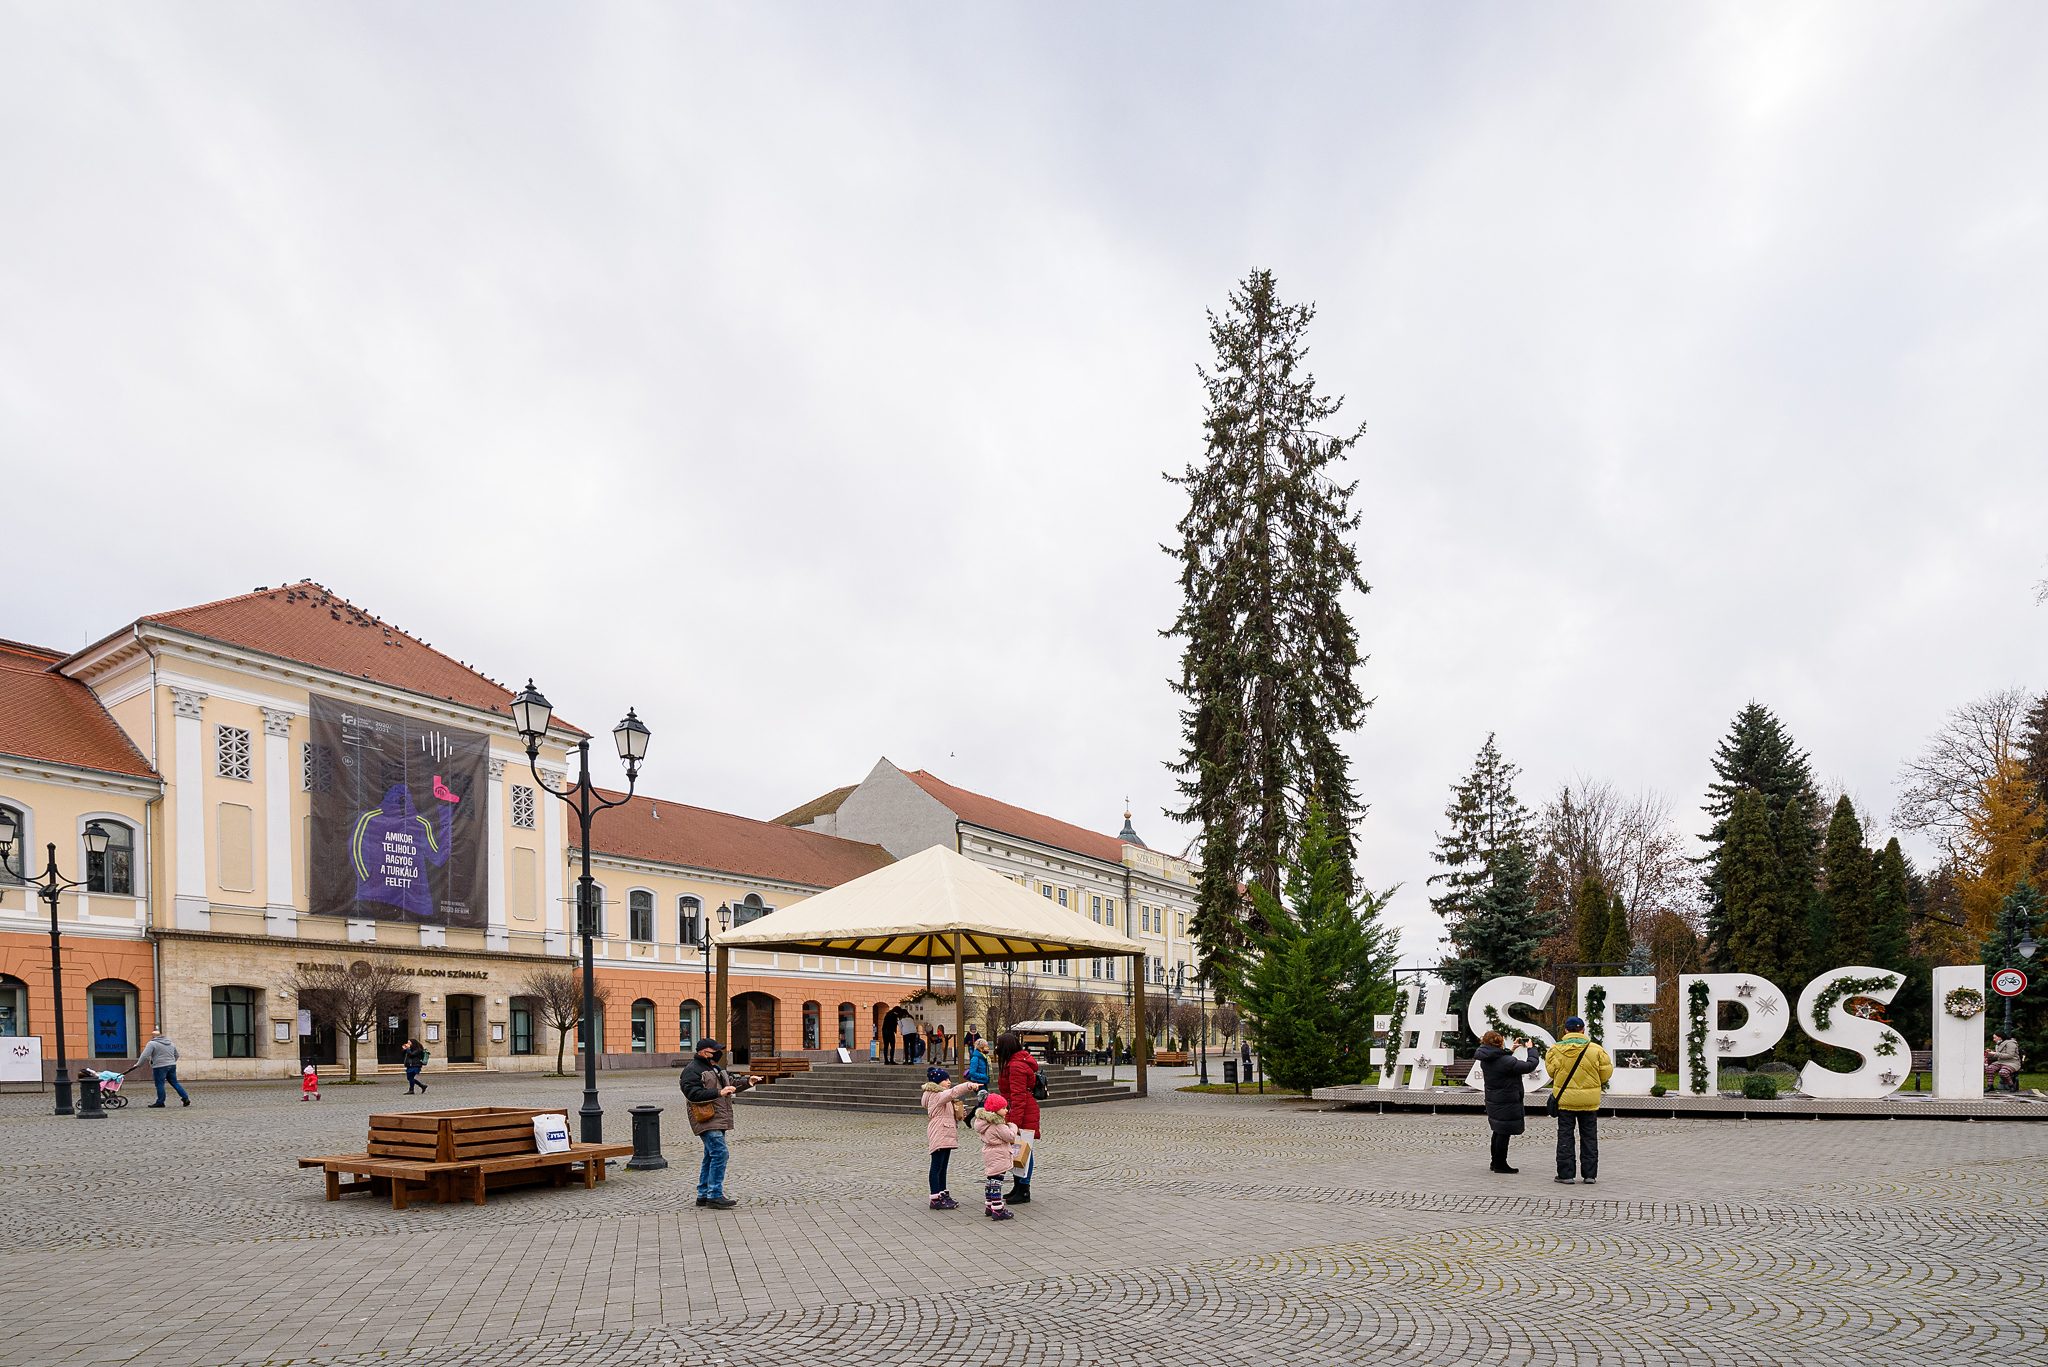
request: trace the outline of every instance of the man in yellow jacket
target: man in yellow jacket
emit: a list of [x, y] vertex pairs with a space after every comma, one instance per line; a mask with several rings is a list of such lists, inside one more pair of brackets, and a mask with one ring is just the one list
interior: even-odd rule
[[1613, 1063], [1606, 1049], [1589, 1041], [1583, 1019], [1573, 1015], [1565, 1023], [1567, 1033], [1546, 1054], [1545, 1065], [1558, 1098], [1557, 1183], [1573, 1183], [1582, 1171], [1584, 1184], [1596, 1183], [1598, 1166], [1597, 1115], [1605, 1083], [1612, 1077]]

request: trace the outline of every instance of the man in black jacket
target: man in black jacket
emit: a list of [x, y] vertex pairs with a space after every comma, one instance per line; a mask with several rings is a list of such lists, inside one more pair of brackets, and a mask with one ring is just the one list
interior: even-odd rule
[[696, 1056], [682, 1068], [680, 1087], [688, 1103], [691, 1127], [704, 1146], [696, 1206], [725, 1210], [738, 1204], [724, 1196], [721, 1185], [728, 1158], [727, 1133], [733, 1127], [733, 1095], [739, 1090], [761, 1084], [763, 1077], [750, 1075], [738, 1081], [718, 1064], [724, 1049], [714, 1038], [697, 1040]]

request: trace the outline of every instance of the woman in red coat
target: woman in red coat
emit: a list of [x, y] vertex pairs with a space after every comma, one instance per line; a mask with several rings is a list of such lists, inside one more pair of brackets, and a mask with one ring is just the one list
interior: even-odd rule
[[996, 1043], [997, 1067], [1001, 1093], [1009, 1100], [1008, 1122], [1019, 1129], [1021, 1136], [1031, 1141], [1031, 1156], [1022, 1170], [1016, 1176], [1011, 1190], [1004, 1199], [1008, 1206], [1030, 1201], [1030, 1188], [1039, 1138], [1042, 1134], [1039, 1103], [1032, 1092], [1039, 1071], [1037, 1062], [1029, 1050], [1023, 1048], [1016, 1034], [1006, 1031], [998, 1036]]

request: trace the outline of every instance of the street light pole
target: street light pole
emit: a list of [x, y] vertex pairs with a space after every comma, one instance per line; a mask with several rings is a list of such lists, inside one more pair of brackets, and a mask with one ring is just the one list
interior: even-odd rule
[[1207, 1086], [1210, 1080], [1207, 1068], [1206, 1045], [1206, 980], [1197, 978], [1198, 1009], [1200, 1013], [1200, 1085]]
[[577, 743], [579, 771], [575, 785], [565, 792], [548, 784], [537, 769], [537, 756], [551, 716], [552, 706], [530, 682], [512, 702], [514, 725], [526, 743], [529, 766], [539, 787], [562, 800], [577, 814], [580, 829], [581, 873], [578, 882], [577, 907], [583, 954], [583, 1005], [584, 1101], [579, 1113], [582, 1143], [602, 1143], [602, 1109], [598, 1100], [596, 1077], [597, 1020], [594, 987], [594, 944], [597, 914], [594, 879], [591, 870], [591, 823], [597, 813], [629, 802], [651, 734], [631, 709], [613, 731], [617, 751], [627, 770], [628, 786], [625, 796], [615, 801], [599, 798], [589, 776], [589, 740]]
[[[2024, 907], [2012, 906], [2005, 909], [2005, 951], [2003, 967], [2012, 968], [2015, 948], [2024, 959], [2031, 960], [2039, 947], [2033, 938], [2030, 924], [2021, 929], [2023, 921], [2029, 920]], [[2002, 1034], [2009, 1039], [2011, 1035], [2012, 996], [2006, 996], [2004, 1000], [2004, 1020]], [[2016, 944], [2015, 936], [2017, 930], [2023, 935]]]
[[[35, 882], [37, 894], [49, 906], [52, 978], [53, 1023], [55, 1031], [57, 1064], [54, 1080], [55, 1115], [74, 1115], [65, 1039], [62, 997], [60, 925], [58, 917], [60, 898], [64, 891], [84, 886], [87, 880], [65, 880], [57, 870], [55, 842], [47, 844], [46, 869]], [[90, 822], [83, 836], [88, 856], [103, 856], [109, 845], [109, 833], [97, 822]], [[12, 817], [0, 811], [0, 864], [9, 857], [18, 834]], [[102, 1117], [89, 1092], [86, 1118]]]
[[[712, 1000], [711, 971], [713, 940], [711, 935], [709, 914], [703, 914], [700, 920], [698, 946], [702, 955], [705, 982], [702, 1008], [705, 1014], [699, 1023], [698, 1039], [708, 1036], [709, 1023], [712, 1018]], [[718, 907], [717, 914], [721, 934], [729, 927], [731, 915], [730, 904], [726, 903]]]

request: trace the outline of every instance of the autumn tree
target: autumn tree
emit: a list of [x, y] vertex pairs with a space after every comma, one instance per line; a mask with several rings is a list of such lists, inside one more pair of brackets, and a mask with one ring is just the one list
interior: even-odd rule
[[2044, 822], [2044, 807], [2019, 755], [2010, 754], [2001, 759], [1982, 786], [1978, 802], [1955, 845], [1958, 868], [1956, 878], [1969, 939], [1975, 943], [1990, 937], [2004, 899], [2019, 883], [2040, 868], [2048, 851], [2048, 822]]
[[1352, 540], [1361, 518], [1350, 506], [1357, 485], [1337, 483], [1330, 473], [1365, 431], [1328, 431], [1343, 401], [1320, 394], [1305, 364], [1313, 306], [1282, 302], [1272, 272], [1260, 269], [1231, 291], [1227, 311], [1208, 320], [1215, 361], [1199, 373], [1207, 392], [1204, 455], [1172, 481], [1189, 497], [1171, 553], [1179, 562], [1182, 606], [1167, 636], [1184, 642], [1177, 692], [1183, 697], [1181, 751], [1173, 769], [1185, 805], [1174, 815], [1199, 827], [1203, 866], [1194, 925], [1201, 971], [1214, 983], [1229, 973], [1220, 967], [1259, 926], [1240, 889], [1257, 886], [1277, 898], [1286, 857], [1298, 842], [1310, 801], [1321, 805], [1347, 870], [1352, 858], [1350, 831], [1362, 814], [1341, 739], [1362, 724], [1368, 704], [1355, 679], [1362, 662], [1346, 592], [1367, 593]]

